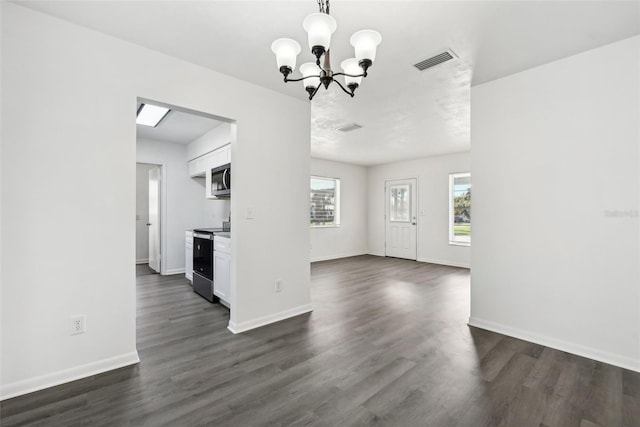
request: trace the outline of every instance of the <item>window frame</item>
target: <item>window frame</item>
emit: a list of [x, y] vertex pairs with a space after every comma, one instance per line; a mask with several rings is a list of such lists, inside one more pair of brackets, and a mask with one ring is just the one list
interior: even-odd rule
[[310, 198], [309, 201], [311, 204], [311, 180], [314, 179], [330, 181], [334, 181], [335, 200], [334, 219], [334, 224], [311, 224], [311, 217], [309, 218], [310, 222], [309, 224], [310, 228], [339, 228], [341, 224], [341, 189], [340, 178], [336, 177], [332, 177], [316, 175], [310, 175], [309, 182], [309, 194]]
[[458, 246], [464, 246], [468, 247], [471, 246], [471, 232], [470, 232], [468, 241], [456, 240], [455, 232], [454, 230], [455, 224], [454, 191], [454, 187], [456, 178], [468, 178], [471, 183], [471, 173], [469, 172], [459, 172], [457, 173], [450, 173], [449, 176], [449, 222], [449, 245]]

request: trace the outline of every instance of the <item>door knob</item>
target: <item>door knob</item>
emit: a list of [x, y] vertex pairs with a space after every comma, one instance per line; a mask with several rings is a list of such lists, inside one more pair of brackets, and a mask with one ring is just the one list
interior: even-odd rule
[[153, 224], [149, 223], [146, 223], [147, 226], [151, 226]]

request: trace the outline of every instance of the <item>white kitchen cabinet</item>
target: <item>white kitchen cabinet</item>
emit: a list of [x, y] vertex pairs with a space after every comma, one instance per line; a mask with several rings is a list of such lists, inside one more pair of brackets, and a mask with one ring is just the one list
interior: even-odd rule
[[231, 299], [230, 284], [231, 260], [231, 256], [230, 239], [225, 237], [215, 236], [214, 239], [214, 295], [220, 298], [221, 302], [225, 305], [230, 308], [232, 303]]
[[219, 152], [218, 159], [219, 165], [222, 165], [227, 164], [231, 162], [231, 148], [230, 144], [220, 147]]
[[188, 162], [189, 173], [190, 177], [194, 178], [197, 177], [205, 177], [208, 171], [212, 166], [217, 163], [218, 159], [218, 154], [216, 151], [212, 151], [192, 160]]
[[192, 274], [193, 274], [193, 231], [186, 231], [185, 236], [185, 276], [188, 280], [192, 282], [193, 280]]
[[189, 176], [192, 178], [204, 176], [204, 169], [200, 170], [201, 169], [200, 165], [201, 161], [199, 157], [188, 162]]

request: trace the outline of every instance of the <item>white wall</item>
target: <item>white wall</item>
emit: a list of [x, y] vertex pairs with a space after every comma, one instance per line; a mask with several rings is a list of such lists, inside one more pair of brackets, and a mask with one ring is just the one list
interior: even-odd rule
[[[231, 200], [227, 199], [206, 199], [204, 195], [205, 193], [204, 188], [201, 192], [202, 203], [201, 212], [201, 219], [198, 223], [197, 228], [208, 228], [210, 227], [221, 228], [223, 221], [228, 221], [231, 208]], [[204, 179], [201, 178], [197, 180], [202, 183], [202, 187], [204, 187]]]
[[473, 231], [470, 324], [640, 371], [640, 263], [638, 215], [639, 197], [640, 37], [635, 37], [472, 88], [472, 127]]
[[[470, 157], [468, 152], [431, 157], [370, 167], [368, 178], [368, 218], [369, 254], [384, 256], [385, 232], [385, 194], [384, 189], [386, 179], [418, 178], [418, 209], [417, 254], [418, 261], [465, 267], [470, 267], [470, 247], [449, 245], [449, 173], [468, 172], [470, 168]], [[472, 222], [475, 226], [475, 212]], [[475, 238], [472, 236], [472, 245]]]
[[149, 178], [148, 176], [149, 170], [156, 166], [143, 163], [136, 164], [136, 263], [144, 263], [148, 262], [149, 243], [148, 238], [148, 226], [149, 202]]
[[[135, 191], [136, 131], [134, 122], [137, 96], [237, 120], [237, 131], [232, 131], [232, 155], [234, 160], [233, 235], [232, 295], [234, 302], [230, 326], [240, 330], [310, 310], [308, 206], [310, 111], [308, 102], [297, 100], [123, 41], [27, 9], [12, 3], [2, 2], [1, 212], [1, 394], [4, 398], [136, 362], [135, 319]], [[86, 314], [87, 334], [69, 336], [70, 315]], [[256, 219], [246, 219], [240, 214], [251, 206]], [[283, 278], [283, 291], [275, 294], [273, 282]], [[277, 195], [263, 189], [279, 188]]]
[[366, 254], [368, 250], [367, 233], [367, 171], [365, 167], [318, 159], [311, 159], [311, 175], [335, 178], [340, 178], [340, 227], [310, 228], [311, 239], [311, 261], [317, 261]]

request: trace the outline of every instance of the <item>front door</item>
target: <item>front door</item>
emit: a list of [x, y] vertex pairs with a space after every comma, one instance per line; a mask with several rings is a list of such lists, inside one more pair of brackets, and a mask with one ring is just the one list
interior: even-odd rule
[[417, 260], [417, 225], [416, 218], [417, 204], [416, 193], [417, 181], [414, 177], [410, 179], [396, 180], [386, 181], [385, 185], [386, 203], [386, 212], [385, 216], [386, 230], [385, 256]]

